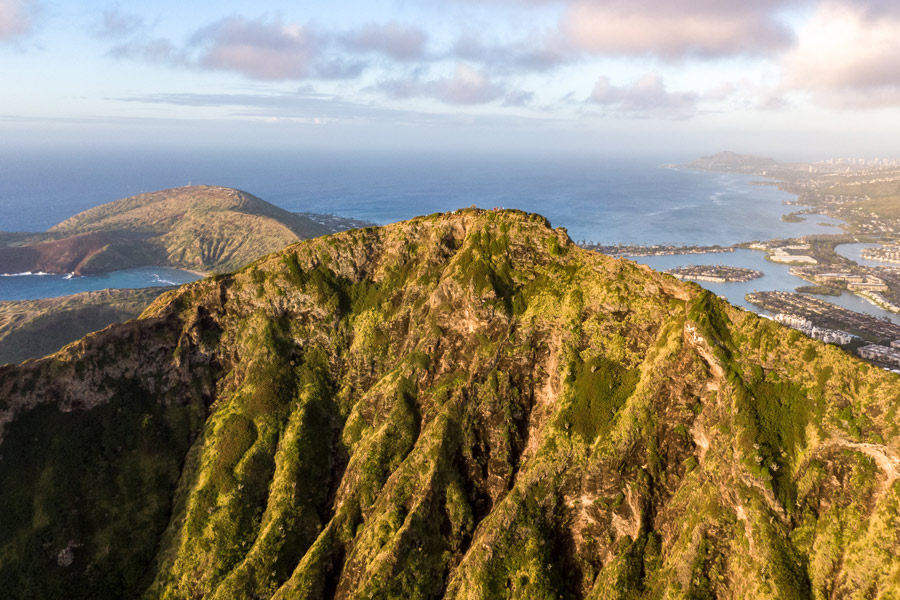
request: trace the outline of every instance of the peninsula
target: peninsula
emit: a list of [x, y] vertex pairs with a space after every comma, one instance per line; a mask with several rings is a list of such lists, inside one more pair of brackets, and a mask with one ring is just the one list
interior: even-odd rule
[[677, 278], [689, 280], [713, 282], [717, 283], [738, 282], [745, 282], [757, 279], [763, 276], [763, 272], [756, 270], [747, 268], [735, 267], [723, 265], [689, 265], [666, 270], [665, 272]]
[[7, 363], [17, 363], [30, 358], [38, 358], [52, 353], [91, 332], [102, 329], [113, 323], [136, 318], [160, 295], [174, 287], [155, 287], [139, 289], [112, 289], [88, 292], [55, 298], [14, 301], [0, 301], [0, 365]]
[[692, 254], [723, 253], [733, 252], [734, 248], [730, 246], [712, 245], [707, 246], [697, 245], [655, 244], [644, 245], [640, 244], [600, 244], [592, 242], [580, 242], [579, 247], [616, 257], [659, 256], [669, 255]]

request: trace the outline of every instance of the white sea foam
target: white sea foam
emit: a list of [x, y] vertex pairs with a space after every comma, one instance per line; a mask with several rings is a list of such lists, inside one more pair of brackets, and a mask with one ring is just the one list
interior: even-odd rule
[[158, 283], [166, 285], [180, 285], [176, 282], [164, 279], [161, 278], [158, 274], [154, 273], [153, 275], [155, 279], [154, 278], [154, 283]]
[[36, 272], [26, 271], [27, 272], [15, 273], [8, 273], [0, 274], [0, 277], [10, 277], [31, 276], [44, 276], [51, 275], [50, 273], [40, 272], [41, 271]]

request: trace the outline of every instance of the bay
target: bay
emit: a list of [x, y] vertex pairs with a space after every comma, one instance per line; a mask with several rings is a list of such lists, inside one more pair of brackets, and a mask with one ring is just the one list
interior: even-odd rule
[[141, 267], [110, 272], [102, 274], [76, 277], [70, 277], [62, 275], [9, 275], [0, 276], [0, 300], [21, 300], [54, 297], [110, 288], [139, 288], [161, 286], [174, 286], [197, 280], [200, 276], [191, 272], [163, 267]]

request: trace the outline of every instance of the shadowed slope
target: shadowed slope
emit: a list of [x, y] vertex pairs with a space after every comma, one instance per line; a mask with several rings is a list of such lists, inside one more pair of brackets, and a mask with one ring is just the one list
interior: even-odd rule
[[88, 333], [101, 329], [112, 323], [135, 318], [141, 314], [153, 300], [166, 290], [154, 288], [91, 291], [62, 297], [34, 300], [0, 301], [0, 363], [15, 363], [30, 358], [38, 358], [57, 351], [64, 345], [79, 339]]

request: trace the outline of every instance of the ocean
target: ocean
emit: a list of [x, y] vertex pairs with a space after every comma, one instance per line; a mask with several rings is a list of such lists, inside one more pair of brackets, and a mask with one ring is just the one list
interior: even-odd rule
[[664, 158], [632, 159], [552, 156], [538, 157], [372, 154], [205, 153], [151, 152], [0, 154], [0, 231], [41, 231], [89, 207], [144, 192], [192, 184], [221, 185], [241, 189], [288, 210], [329, 213], [385, 224], [419, 215], [476, 205], [483, 208], [506, 207], [541, 213], [556, 226], [566, 227], [572, 239], [609, 243], [723, 244], [830, 231], [814, 223], [785, 223], [779, 217], [790, 210], [782, 202], [791, 196], [771, 186], [750, 185], [754, 177], [661, 168]]
[[[601, 243], [727, 245], [739, 242], [837, 231], [835, 221], [822, 216], [811, 217], [800, 223], [783, 222], [780, 216], [795, 209], [783, 203], [793, 197], [771, 185], [760, 185], [757, 177], [660, 167], [674, 157], [638, 159], [557, 155], [521, 157], [331, 153], [240, 152], [223, 150], [217, 153], [142, 152], [0, 154], [0, 231], [41, 231], [85, 209], [134, 194], [191, 184], [209, 184], [240, 188], [288, 210], [336, 214], [385, 224], [419, 215], [470, 206], [515, 208], [544, 214], [554, 226], [564, 226], [574, 240]], [[67, 280], [45, 276], [0, 277], [0, 299], [34, 298], [106, 287], [137, 287], [159, 284], [161, 279], [182, 283], [194, 277], [174, 270], [145, 269]], [[791, 289], [806, 283], [763, 260], [763, 254], [749, 251], [741, 253], [638, 259], [660, 269], [685, 264], [733, 263], [765, 270], [767, 278], [746, 284], [726, 284], [713, 290], [744, 306], [743, 294], [754, 289]], [[885, 312], [872, 306], [868, 311], [885, 317]]]

